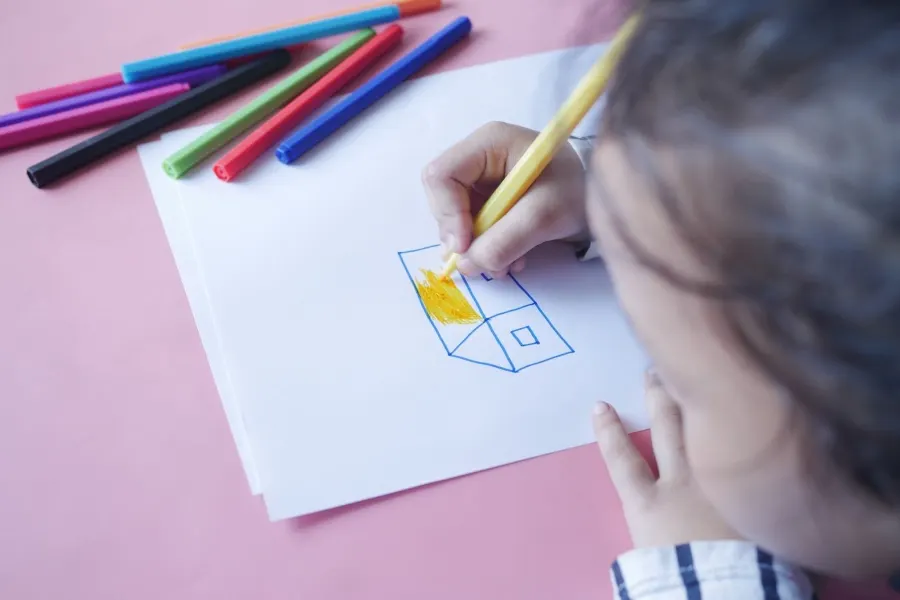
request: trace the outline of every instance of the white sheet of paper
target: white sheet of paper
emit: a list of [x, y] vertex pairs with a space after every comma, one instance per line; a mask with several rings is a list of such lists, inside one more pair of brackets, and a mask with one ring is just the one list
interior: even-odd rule
[[161, 166], [164, 159], [172, 152], [171, 144], [181, 147], [212, 125], [177, 131], [163, 136], [163, 140], [141, 145], [138, 149], [144, 169], [186, 293], [232, 434], [252, 493], [256, 495], [262, 492], [241, 410], [229, 376], [228, 364], [222, 349], [212, 305], [208, 297], [198, 256], [195, 252], [193, 239], [181, 207], [181, 201], [176, 182], [163, 174]]
[[484, 317], [482, 326], [438, 325], [426, 315], [412, 282], [420, 268], [440, 269], [434, 224], [421, 187], [420, 172], [429, 160], [485, 122], [499, 119], [540, 130], [600, 51], [600, 47], [536, 55], [433, 76], [404, 85], [291, 168], [268, 157], [237, 183], [223, 184], [205, 167], [180, 182], [167, 181], [158, 164], [197, 132], [177, 132], [140, 151], [251, 484], [255, 472], [272, 520], [305, 514], [541, 455], [591, 442], [590, 409], [599, 398], [612, 402], [632, 428], [647, 426], [640, 383], [646, 360], [621, 316], [600, 262], [578, 263], [567, 246], [548, 246], [534, 255], [527, 270], [514, 280], [457, 279], [461, 290]]

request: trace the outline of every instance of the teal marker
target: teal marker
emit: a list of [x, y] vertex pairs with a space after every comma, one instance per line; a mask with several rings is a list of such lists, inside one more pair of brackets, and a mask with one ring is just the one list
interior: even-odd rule
[[235, 39], [134, 62], [123, 65], [121, 69], [124, 82], [131, 83], [159, 76], [266, 52], [272, 50], [285, 48], [327, 37], [399, 20], [401, 16], [399, 6], [391, 5], [320, 20], [278, 30]]

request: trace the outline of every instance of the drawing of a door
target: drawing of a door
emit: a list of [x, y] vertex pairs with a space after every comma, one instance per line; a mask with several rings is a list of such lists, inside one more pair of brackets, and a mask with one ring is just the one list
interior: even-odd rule
[[430, 269], [442, 264], [441, 249], [437, 245], [398, 253], [422, 308], [448, 356], [473, 363], [516, 373], [533, 366], [573, 353], [573, 349], [557, 330], [538, 304], [513, 275], [492, 281], [489, 276], [468, 277], [457, 273], [449, 282], [441, 282]]

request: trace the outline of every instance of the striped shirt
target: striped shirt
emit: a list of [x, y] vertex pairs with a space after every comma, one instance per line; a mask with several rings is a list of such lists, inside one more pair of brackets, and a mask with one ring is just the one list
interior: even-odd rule
[[717, 541], [713, 542], [696, 542], [674, 546], [633, 550], [620, 556], [610, 568], [615, 600], [816, 600], [813, 587], [803, 571], [775, 558], [751, 543], [740, 541]]

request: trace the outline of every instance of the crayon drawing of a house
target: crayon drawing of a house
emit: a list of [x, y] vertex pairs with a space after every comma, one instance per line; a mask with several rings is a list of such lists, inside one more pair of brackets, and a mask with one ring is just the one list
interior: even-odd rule
[[398, 253], [401, 261], [427, 319], [449, 357], [514, 373], [574, 353], [573, 349], [552, 323], [536, 301], [513, 275], [495, 280], [486, 275], [472, 277], [456, 274], [446, 282], [440, 281], [430, 269], [442, 264], [441, 249], [437, 245]]

